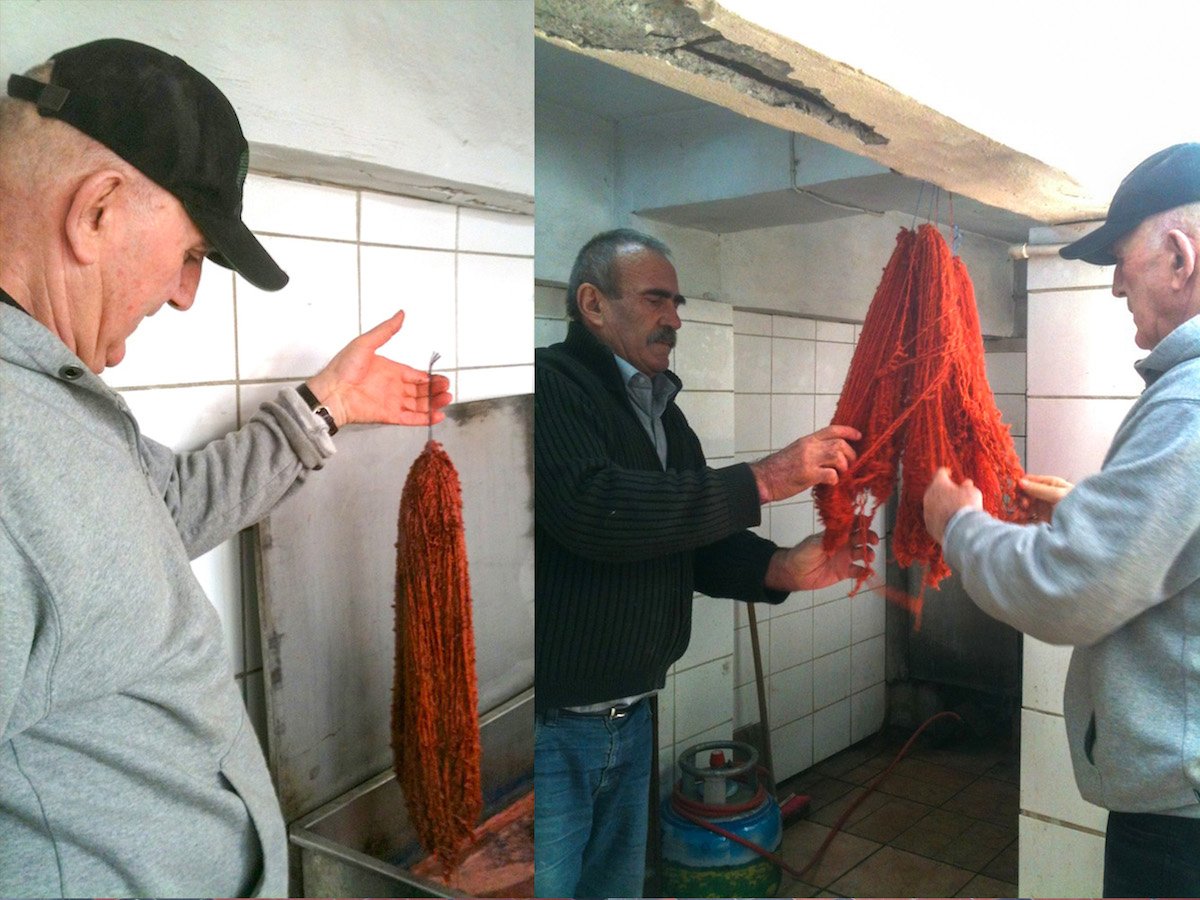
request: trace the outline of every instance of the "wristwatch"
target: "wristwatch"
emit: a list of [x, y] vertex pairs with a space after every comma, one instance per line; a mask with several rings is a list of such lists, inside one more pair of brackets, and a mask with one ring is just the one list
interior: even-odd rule
[[322, 419], [327, 425], [330, 436], [336, 435], [338, 428], [333, 417], [325, 405], [319, 402], [306, 383], [302, 383], [296, 390], [312, 412]]

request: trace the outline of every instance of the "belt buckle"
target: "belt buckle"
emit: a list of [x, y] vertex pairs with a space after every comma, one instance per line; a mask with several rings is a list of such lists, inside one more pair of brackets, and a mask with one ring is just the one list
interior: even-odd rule
[[612, 720], [618, 720], [627, 717], [629, 714], [630, 707], [628, 706], [618, 707], [620, 706], [614, 706], [609, 709], [607, 713], [604, 714], [607, 719]]

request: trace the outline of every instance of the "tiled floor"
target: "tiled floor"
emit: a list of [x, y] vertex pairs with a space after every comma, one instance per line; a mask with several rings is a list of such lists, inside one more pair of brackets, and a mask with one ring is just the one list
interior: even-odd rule
[[[935, 748], [919, 742], [878, 789], [860, 804], [829, 847], [820, 863], [798, 880], [785, 874], [778, 896], [815, 897], [1016, 897], [1019, 753], [1016, 746], [997, 746], [995, 740], [969, 739]], [[785, 827], [782, 852], [786, 862], [797, 870], [807, 865], [844, 811], [863, 793], [864, 787], [890, 764], [908, 735], [883, 732], [840, 753], [782, 784], [779, 795], [808, 794], [813, 800], [807, 816]]]

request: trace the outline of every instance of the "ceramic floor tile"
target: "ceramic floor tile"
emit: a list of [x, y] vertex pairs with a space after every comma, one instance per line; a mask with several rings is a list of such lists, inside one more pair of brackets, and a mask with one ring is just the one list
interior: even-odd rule
[[976, 821], [966, 816], [941, 809], [936, 809], [890, 841], [893, 846], [932, 858], [941, 859], [946, 847], [952, 843]]
[[895, 774], [909, 777], [919, 781], [942, 785], [955, 791], [959, 791], [975, 780], [975, 776], [964, 771], [933, 763], [921, 759], [905, 758], [896, 766]]
[[988, 778], [980, 778], [943, 804], [943, 808], [1005, 827], [1015, 826], [1018, 815], [1019, 788], [1015, 784]]
[[841, 778], [845, 773], [858, 767], [876, 755], [876, 751], [869, 747], [850, 747], [825, 760], [814, 767], [818, 772], [834, 778]]
[[824, 778], [808, 786], [803, 792], [808, 794], [811, 798], [811, 810], [815, 811], [845, 795], [857, 786], [834, 778]]
[[846, 897], [879, 897], [890, 896], [913, 897], [942, 897], [953, 896], [974, 877], [974, 873], [891, 847], [885, 846], [828, 886]]
[[784, 872], [779, 889], [775, 892], [778, 897], [809, 898], [823, 895], [820, 888], [795, 879]]
[[991, 898], [996, 897], [1015, 897], [1017, 893], [1017, 886], [1015, 882], [1005, 882], [979, 874], [965, 885], [956, 896], [961, 897]]
[[1005, 828], [985, 822], [976, 820], [965, 830], [950, 841], [939, 852], [927, 854], [935, 859], [979, 873], [1017, 838], [1016, 827]]
[[[957, 789], [918, 780], [893, 772], [876, 788], [881, 792], [933, 806], [942, 806], [959, 793]], [[968, 810], [954, 810], [969, 814]]]
[[[825, 888], [881, 848], [879, 843], [841, 832], [831, 842], [819, 864], [803, 874], [803, 882]], [[798, 869], [808, 865], [830, 832], [830, 828], [807, 821], [802, 821], [789, 826], [784, 832], [781, 854], [788, 864]]]
[[1010, 845], [982, 869], [981, 874], [1003, 881], [1016, 883], [1018, 876], [1018, 843], [1015, 839]]
[[893, 762], [894, 756], [887, 754], [880, 754], [872, 757], [860, 765], [844, 773], [840, 777], [844, 780], [863, 785], [869, 784]]
[[[833, 827], [852, 805], [859, 802], [863, 795], [862, 788], [856, 788], [810, 814], [809, 817], [812, 821]], [[846, 825], [857, 822], [874, 812], [894, 798], [876, 792], [866, 796], [846, 821]]]
[[1015, 754], [1009, 758], [998, 763], [984, 773], [987, 777], [1019, 785], [1020, 777], [1020, 763], [1019, 754]]
[[[855, 822], [845, 826], [845, 830], [858, 836], [884, 843], [888, 842], [909, 828], [934, 809], [929, 806], [908, 800], [891, 798], [876, 810]], [[887, 795], [872, 794], [871, 797]], [[997, 854], [1003, 845], [996, 848]], [[989, 861], [993, 856], [987, 856]]]
[[1002, 760], [1011, 757], [1015, 752], [1003, 747], [989, 746], [982, 746], [977, 743], [961, 745], [931, 749], [919, 748], [913, 751], [912, 758], [921, 760], [981, 775]]
[[810, 794], [813, 786], [825, 780], [824, 776], [810, 768], [784, 781], [779, 787], [782, 794], [789, 792], [800, 794]]

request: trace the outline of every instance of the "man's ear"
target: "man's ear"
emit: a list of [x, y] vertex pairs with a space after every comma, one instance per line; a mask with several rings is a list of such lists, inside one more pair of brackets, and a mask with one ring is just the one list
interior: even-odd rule
[[1197, 259], [1196, 247], [1186, 233], [1179, 229], [1172, 229], [1166, 235], [1168, 251], [1172, 254], [1172, 286], [1177, 289], [1181, 289], [1191, 278], [1195, 271]]
[[594, 327], [602, 326], [604, 321], [603, 294], [596, 286], [590, 283], [584, 283], [577, 289], [576, 300], [580, 315], [584, 322]]
[[102, 170], [91, 175], [82, 181], [71, 196], [64, 227], [67, 244], [79, 265], [92, 265], [99, 259], [102, 243], [112, 228], [117, 196], [121, 188], [126, 186], [126, 177], [116, 170]]

